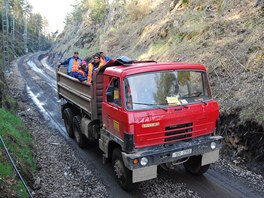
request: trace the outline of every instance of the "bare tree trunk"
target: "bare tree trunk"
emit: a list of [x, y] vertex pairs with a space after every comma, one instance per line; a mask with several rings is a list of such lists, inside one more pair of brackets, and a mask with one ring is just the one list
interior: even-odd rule
[[27, 13], [24, 13], [24, 31], [23, 35], [24, 43], [24, 51], [27, 55], [28, 51], [28, 40], [27, 25]]

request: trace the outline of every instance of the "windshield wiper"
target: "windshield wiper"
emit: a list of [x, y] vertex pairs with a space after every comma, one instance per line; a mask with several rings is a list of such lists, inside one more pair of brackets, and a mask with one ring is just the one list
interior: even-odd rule
[[199, 102], [201, 102], [206, 105], [207, 105], [207, 102], [206, 102], [202, 100]]
[[133, 102], [133, 104], [136, 104], [143, 105], [156, 107], [163, 110], [167, 112], [168, 111], [167, 108], [165, 108], [159, 105], [166, 105], [164, 104], [157, 104], [147, 103], [143, 103]]
[[183, 106], [183, 107], [188, 109], [188, 106], [184, 104], [180, 104], [177, 106]]
[[201, 92], [192, 92], [194, 93], [187, 94], [182, 96], [181, 98], [187, 98], [198, 97], [203, 93]]

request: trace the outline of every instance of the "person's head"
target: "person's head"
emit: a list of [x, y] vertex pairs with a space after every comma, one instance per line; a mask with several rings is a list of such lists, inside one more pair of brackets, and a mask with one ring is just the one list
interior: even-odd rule
[[77, 50], [75, 53], [74, 51], [74, 58], [77, 59], [79, 54], [78, 54]]
[[100, 53], [99, 51], [100, 57], [104, 57], [104, 52], [101, 51]]
[[86, 64], [87, 66], [86, 61], [83, 60], [81, 63], [81, 69], [84, 70], [86, 69]]
[[99, 54], [95, 54], [93, 57], [95, 63], [99, 63], [100, 61], [100, 55]]

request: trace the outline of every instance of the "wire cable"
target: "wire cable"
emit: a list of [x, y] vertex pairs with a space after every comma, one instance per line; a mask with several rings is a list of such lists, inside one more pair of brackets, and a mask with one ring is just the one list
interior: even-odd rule
[[20, 174], [12, 158], [9, 153], [7, 148], [1, 136], [0, 135], [0, 140], [8, 157], [17, 175], [22, 182], [27, 192], [30, 197], [31, 198], [33, 198], [24, 180]]

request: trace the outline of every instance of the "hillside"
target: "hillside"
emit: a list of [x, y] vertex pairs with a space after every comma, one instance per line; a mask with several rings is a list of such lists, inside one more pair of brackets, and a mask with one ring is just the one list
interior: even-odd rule
[[133, 59], [151, 59], [159, 61], [176, 61], [201, 63], [207, 66], [214, 97], [218, 100], [221, 108], [221, 129], [219, 133], [226, 137], [226, 144], [223, 153], [236, 163], [251, 162], [246, 165], [264, 172], [263, 164], [264, 156], [263, 130], [264, 122], [264, 86], [264, 49], [263, 45], [264, 39], [263, 31], [264, 23], [263, 1], [238, 0], [228, 1], [222, 0], [216, 1], [198, 0], [147, 0], [143, 1], [125, 0], [98, 0], [94, 1], [88, 0], [83, 0], [66, 19], [66, 26], [62, 34], [58, 35], [57, 40], [50, 53], [50, 62], [55, 63], [72, 55], [75, 50], [79, 51], [82, 58], [93, 55], [97, 51], [101, 50], [114, 59], [124, 54]]

